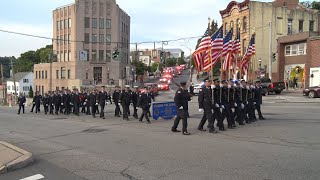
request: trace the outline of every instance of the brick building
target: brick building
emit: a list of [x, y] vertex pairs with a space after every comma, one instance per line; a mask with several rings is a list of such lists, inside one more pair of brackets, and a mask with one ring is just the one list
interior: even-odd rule
[[318, 34], [305, 32], [278, 38], [278, 69], [278, 73], [275, 79], [276, 81], [280, 81], [288, 79], [292, 81], [295, 76], [298, 80], [298, 87], [307, 87], [320, 85], [320, 36], [316, 36]]
[[[34, 80], [35, 90], [42, 93], [51, 90], [62, 89], [83, 88], [92, 87], [96, 85], [101, 86], [131, 84], [130, 79], [131, 71], [129, 57], [130, 27], [130, 16], [119, 7], [115, 0], [75, 0], [75, 3], [60, 7], [53, 11], [53, 58], [53, 63], [36, 64], [34, 67], [34, 73], [37, 75]], [[120, 53], [119, 57], [115, 59], [112, 58], [112, 52], [117, 49]], [[47, 71], [48, 76], [44, 77], [39, 74]]]
[[[246, 0], [240, 3], [234, 1], [230, 2], [226, 8], [220, 12], [222, 18], [222, 22], [224, 26], [224, 34], [232, 28], [234, 33], [233, 38], [240, 29], [241, 47], [241, 55], [244, 54], [249, 43], [251, 34], [254, 32], [256, 33], [256, 55], [252, 59], [253, 70], [257, 70], [259, 65], [258, 61], [260, 58], [262, 67], [267, 67], [266, 73], [270, 70], [272, 71], [272, 79], [277, 77], [278, 73], [278, 66], [279, 62], [273, 60], [273, 54], [279, 55], [277, 51], [277, 40], [279, 37], [304, 32], [314, 32], [318, 33], [320, 28], [319, 26], [320, 16], [318, 11], [305, 8], [305, 7], [299, 4], [299, 0], [276, 0], [272, 2], [262, 2]], [[271, 32], [271, 42], [270, 39], [270, 30]], [[272, 49], [269, 48], [270, 42]]]

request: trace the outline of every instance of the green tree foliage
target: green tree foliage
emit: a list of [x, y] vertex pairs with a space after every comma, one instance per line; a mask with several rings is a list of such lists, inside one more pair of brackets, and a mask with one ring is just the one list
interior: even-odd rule
[[166, 67], [171, 67], [176, 66], [177, 62], [177, 59], [173, 57], [171, 58], [166, 59]]
[[139, 75], [144, 75], [144, 73], [146, 70], [145, 64], [143, 62], [139, 61], [133, 61], [133, 63], [132, 63], [136, 68], [136, 74]]
[[[217, 21], [213, 20], [212, 20], [209, 32], [209, 35], [211, 35], [215, 33], [218, 29], [218, 25]], [[197, 49], [201, 41], [201, 38], [199, 38], [197, 42], [196, 49]]]
[[158, 63], [152, 63], [151, 66], [151, 72], [155, 72], [156, 71], [158, 67]]
[[28, 98], [33, 98], [34, 93], [32, 87], [33, 86], [30, 86], [28, 96], [30, 97]]
[[16, 58], [14, 57], [0, 57], [0, 64], [2, 64], [3, 65], [4, 75], [5, 78], [9, 78], [10, 76], [11, 62], [11, 58], [14, 64], [16, 60]]
[[310, 2], [312, 1], [306, 1], [299, 3], [306, 7], [311, 9], [320, 10], [320, 2], [316, 1]]
[[183, 57], [179, 57], [181, 58], [178, 58], [178, 62], [177, 63], [178, 65], [185, 64], [186, 64], [186, 63]]

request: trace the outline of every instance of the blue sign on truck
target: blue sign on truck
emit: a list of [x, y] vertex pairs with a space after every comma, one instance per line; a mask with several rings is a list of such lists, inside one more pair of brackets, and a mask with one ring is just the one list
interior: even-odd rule
[[156, 102], [152, 104], [153, 119], [158, 120], [160, 117], [166, 120], [170, 120], [171, 119], [177, 115], [176, 106], [174, 102]]

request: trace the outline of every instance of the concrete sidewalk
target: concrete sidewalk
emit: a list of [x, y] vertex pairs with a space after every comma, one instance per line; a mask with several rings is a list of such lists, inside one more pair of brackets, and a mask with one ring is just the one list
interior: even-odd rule
[[33, 162], [32, 154], [31, 153], [12, 145], [2, 141], [0, 141], [0, 174], [6, 173], [6, 172], [25, 167], [26, 166]]

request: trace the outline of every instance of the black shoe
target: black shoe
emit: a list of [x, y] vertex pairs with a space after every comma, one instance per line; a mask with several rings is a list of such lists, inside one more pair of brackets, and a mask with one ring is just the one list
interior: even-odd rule
[[140, 119], [139, 122], [143, 123], [142, 119], [141, 121]]
[[104, 117], [101, 119], [105, 119], [105, 117]]
[[246, 125], [242, 122], [239, 122], [239, 125]]
[[170, 130], [173, 132], [180, 132], [182, 131], [175, 129]]
[[221, 131], [225, 131], [225, 128], [223, 127], [219, 127], [220, 132]]
[[18, 113], [16, 114], [20, 115], [20, 113]]
[[198, 128], [199, 131], [206, 131], [206, 130], [202, 128]]
[[246, 120], [246, 123], [248, 124], [252, 123], [250, 121]]
[[185, 131], [181, 134], [186, 135], [190, 135], [190, 133], [186, 131]]
[[228, 128], [231, 129], [236, 129], [231, 125], [229, 125]]
[[258, 118], [261, 120], [267, 120], [263, 117]]
[[213, 129], [209, 131], [209, 133], [213, 133], [214, 134], [219, 133], [214, 129]]

